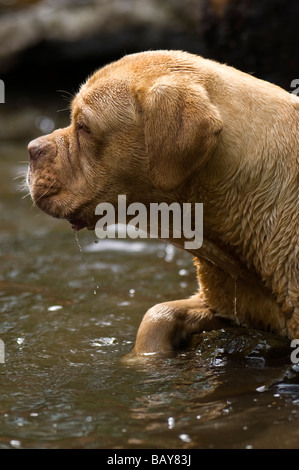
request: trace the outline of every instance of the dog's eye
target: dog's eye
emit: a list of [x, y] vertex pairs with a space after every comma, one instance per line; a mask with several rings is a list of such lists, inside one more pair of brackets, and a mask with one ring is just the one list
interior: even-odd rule
[[78, 122], [77, 125], [77, 130], [80, 132], [81, 131], [87, 134], [90, 134], [91, 132], [90, 128], [84, 123], [82, 122]]

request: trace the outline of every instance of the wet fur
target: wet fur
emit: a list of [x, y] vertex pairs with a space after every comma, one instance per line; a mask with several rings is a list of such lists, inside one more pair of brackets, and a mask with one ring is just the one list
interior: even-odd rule
[[204, 202], [204, 245], [194, 254], [199, 286], [198, 292], [190, 298], [156, 305], [145, 314], [139, 329], [134, 350], [136, 354], [172, 350], [191, 334], [224, 326], [227, 322], [271, 330], [290, 338], [299, 338], [298, 183], [299, 151], [299, 99], [278, 87], [227, 66], [179, 51], [154, 51], [130, 55], [97, 71], [82, 86], [72, 104], [72, 121], [69, 127], [58, 130], [29, 144], [31, 154], [41, 149], [39, 157], [32, 161], [28, 178], [32, 197], [40, 208], [52, 216], [69, 219], [72, 223], [93, 228], [97, 219], [94, 213], [96, 205], [101, 202], [117, 203], [117, 194], [127, 194], [127, 204], [136, 201], [148, 205], [152, 202]]

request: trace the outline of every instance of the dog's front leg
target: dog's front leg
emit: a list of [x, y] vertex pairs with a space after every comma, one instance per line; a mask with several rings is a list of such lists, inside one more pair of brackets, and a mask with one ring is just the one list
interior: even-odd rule
[[144, 316], [138, 331], [135, 346], [132, 352], [137, 355], [149, 353], [167, 353], [177, 349], [193, 334], [220, 328], [225, 327], [225, 322], [215, 316], [203, 303], [198, 294], [188, 299], [172, 301], [158, 304], [148, 310]]

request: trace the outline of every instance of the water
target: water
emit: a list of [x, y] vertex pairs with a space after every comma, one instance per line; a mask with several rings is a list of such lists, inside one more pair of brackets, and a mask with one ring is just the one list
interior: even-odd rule
[[171, 357], [149, 356], [138, 362], [125, 359], [133, 347], [138, 327], [145, 311], [155, 303], [190, 296], [197, 288], [191, 256], [157, 241], [103, 240], [96, 244], [93, 232], [81, 231], [77, 234], [82, 255], [67, 222], [54, 220], [43, 214], [18, 192], [18, 180], [13, 179], [25, 167], [18, 162], [27, 158], [25, 144], [18, 145], [1, 144], [0, 199], [1, 216], [0, 250], [1, 273], [0, 282], [0, 338], [5, 346], [5, 362], [0, 364], [0, 448], [123, 448], [128, 449], [151, 448], [173, 449], [216, 448], [297, 448], [299, 441], [299, 392], [298, 371], [279, 345], [273, 346], [263, 334], [234, 334], [230, 330], [206, 333], [196, 350], [178, 352]]
[[74, 228], [74, 233], [75, 241], [79, 249], [81, 256], [82, 261], [84, 266], [85, 266], [86, 270], [88, 273], [92, 283], [94, 285], [94, 289], [93, 291], [94, 295], [96, 295], [99, 288], [99, 287], [100, 286], [95, 284], [95, 280], [93, 276], [90, 271], [89, 267], [87, 263], [84, 255], [83, 250], [78, 237], [78, 233]]

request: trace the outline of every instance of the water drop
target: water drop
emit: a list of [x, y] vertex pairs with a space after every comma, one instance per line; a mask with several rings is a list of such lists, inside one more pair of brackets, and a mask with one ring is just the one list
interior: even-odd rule
[[131, 288], [133, 289], [130, 289], [129, 294], [130, 297], [133, 297], [135, 293], [135, 289]]
[[165, 252], [165, 258], [164, 258], [166, 262], [170, 262], [173, 261], [175, 254], [175, 249], [172, 245], [168, 244], [170, 245], [166, 245]]
[[179, 437], [183, 442], [187, 443], [191, 442], [191, 439], [189, 435], [184, 433], [182, 434], [180, 434]]
[[13, 439], [13, 440], [10, 441], [10, 445], [15, 448], [17, 448], [21, 446], [21, 442], [18, 440]]
[[168, 427], [169, 429], [173, 429], [175, 425], [175, 419], [173, 417], [169, 417], [168, 420]]
[[237, 282], [235, 279], [234, 288], [234, 315], [236, 321], [237, 319]]
[[62, 309], [62, 306], [60, 305], [54, 305], [49, 307], [48, 306], [48, 311], [56, 311]]
[[185, 269], [180, 269], [179, 274], [181, 276], [187, 276], [188, 275], [188, 271]]

